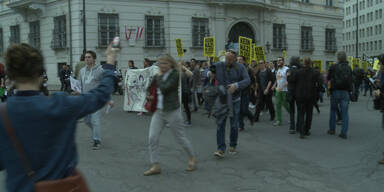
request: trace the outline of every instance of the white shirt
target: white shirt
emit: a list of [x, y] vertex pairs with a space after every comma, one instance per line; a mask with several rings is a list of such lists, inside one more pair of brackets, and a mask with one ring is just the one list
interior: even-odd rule
[[[161, 109], [159, 110], [163, 109], [163, 96], [159, 87], [157, 88], [158, 100], [157, 105], [157, 109]], [[162, 80], [163, 81], [165, 81], [173, 70], [174, 69], [171, 69], [163, 75]]]
[[[276, 73], [277, 88], [279, 89], [284, 86], [287, 82], [287, 72], [289, 68], [285, 66], [281, 67], [283, 68], [278, 68], [277, 72]], [[288, 89], [286, 85], [282, 90], [283, 91], [288, 91]]]

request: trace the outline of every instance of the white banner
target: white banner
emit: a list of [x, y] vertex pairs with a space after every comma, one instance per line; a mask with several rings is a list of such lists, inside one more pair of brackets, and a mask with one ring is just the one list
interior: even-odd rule
[[144, 104], [146, 103], [146, 91], [152, 80], [153, 76], [157, 74], [159, 70], [157, 66], [153, 66], [143, 69], [128, 69], [125, 79], [125, 86], [124, 107], [124, 111], [147, 112], [144, 108]]

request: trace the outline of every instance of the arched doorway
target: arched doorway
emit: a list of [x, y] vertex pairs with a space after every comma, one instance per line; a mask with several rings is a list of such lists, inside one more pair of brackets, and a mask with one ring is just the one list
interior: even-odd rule
[[255, 41], [255, 35], [253, 30], [249, 23], [243, 22], [239, 22], [232, 26], [232, 27], [228, 35], [228, 40], [226, 48], [237, 47], [233, 45], [237, 45], [238, 43], [239, 36], [247, 37], [251, 39], [252, 39], [253, 44]]

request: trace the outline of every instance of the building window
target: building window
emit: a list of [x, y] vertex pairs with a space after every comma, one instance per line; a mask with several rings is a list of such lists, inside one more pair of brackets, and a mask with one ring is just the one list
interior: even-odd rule
[[3, 31], [1, 27], [0, 30], [0, 55], [2, 55], [4, 49], [3, 40]]
[[379, 40], [379, 44], [378, 47], [379, 45], [379, 50], [383, 49], [382, 48], [382, 40]]
[[326, 0], [326, 5], [329, 6], [333, 6], [333, 0]]
[[29, 40], [30, 45], [38, 49], [40, 49], [40, 22], [38, 21], [33, 21], [35, 22], [30, 22], [29, 27], [30, 27]]
[[192, 46], [195, 47], [203, 47], [204, 45], [204, 37], [208, 37], [209, 35], [209, 20], [205, 18], [192, 18]]
[[302, 0], [302, 3], [309, 3], [309, 0]]
[[313, 44], [312, 27], [308, 27], [302, 26], [301, 29], [301, 49], [304, 50], [312, 50], [314, 49]]
[[146, 46], [149, 47], [163, 47], [165, 46], [164, 31], [164, 17], [162, 16], [146, 16]]
[[373, 42], [371, 40], [370, 45], [370, 50], [373, 51]]
[[334, 29], [326, 29], [325, 34], [325, 50], [328, 51], [335, 51], [337, 50], [336, 41], [336, 30]]
[[66, 16], [64, 15], [62, 16], [60, 16], [54, 17], [54, 26], [53, 35], [52, 48], [56, 49], [59, 48], [65, 48], [67, 47], [66, 26]]
[[273, 24], [273, 48], [282, 49], [286, 49], [287, 47], [286, 41], [285, 24]]
[[375, 50], [377, 50], [377, 41], [375, 41], [374, 44]]
[[380, 9], [379, 12], [379, 17], [381, 20], [382, 16], [382, 9]]
[[119, 18], [118, 14], [100, 14], [102, 13], [98, 14], [98, 29], [99, 27], [98, 34], [98, 46], [101, 47], [106, 47], [113, 41], [114, 37], [120, 36], [119, 29]]
[[10, 43], [12, 44], [16, 44], [20, 43], [20, 26], [18, 25], [13, 25], [15, 26], [10, 26]]

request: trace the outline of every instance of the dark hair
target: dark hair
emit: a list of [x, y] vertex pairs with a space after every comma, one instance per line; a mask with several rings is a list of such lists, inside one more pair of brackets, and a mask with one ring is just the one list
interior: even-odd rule
[[284, 62], [284, 58], [280, 56], [279, 55], [278, 59], [282, 59], [283, 63]]
[[98, 58], [96, 57], [96, 53], [93, 51], [89, 50], [85, 52], [87, 53], [85, 54], [91, 54], [93, 58], [94, 59]]
[[290, 59], [290, 66], [297, 66], [297, 68], [300, 64], [300, 57], [296, 56], [292, 56]]
[[80, 59], [80, 61], [84, 61], [85, 59], [85, 54], [81, 54]]
[[305, 57], [304, 60], [304, 67], [311, 67], [312, 65], [312, 61], [310, 57]]
[[32, 81], [38, 78], [43, 74], [44, 70], [44, 60], [42, 55], [39, 50], [34, 48], [27, 44], [23, 43], [21, 44], [15, 44], [8, 48], [6, 53], [5, 58], [7, 73], [8, 77], [12, 80], [18, 81], [23, 83]]
[[133, 60], [129, 60], [128, 63], [132, 63], [132, 65], [134, 65], [134, 61]]
[[243, 56], [237, 56], [240, 57], [245, 61], [246, 61], [246, 58]]
[[378, 59], [382, 66], [383, 64], [384, 66], [384, 52], [382, 55], [381, 53], [378, 57]]
[[347, 60], [347, 56], [345, 52], [343, 51], [341, 51], [337, 53], [337, 56], [338, 62], [346, 62]]
[[237, 56], [237, 52], [236, 51], [232, 49], [228, 49], [227, 52], [234, 54], [236, 56]]

